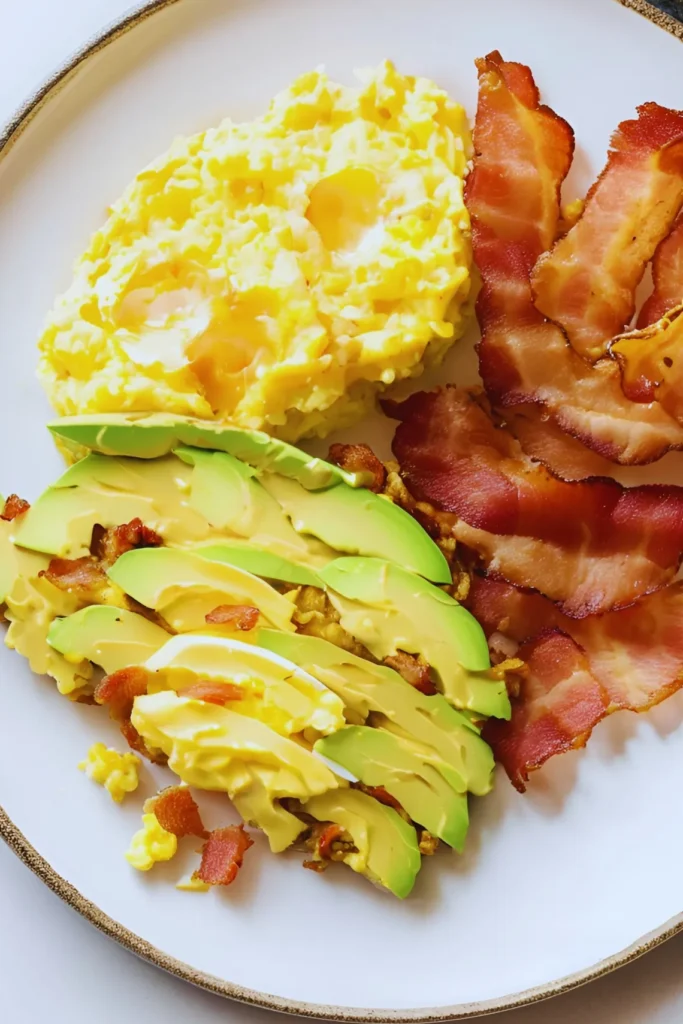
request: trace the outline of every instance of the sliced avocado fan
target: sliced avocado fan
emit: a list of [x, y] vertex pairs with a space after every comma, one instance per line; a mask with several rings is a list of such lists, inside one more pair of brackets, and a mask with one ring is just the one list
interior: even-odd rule
[[276, 439], [261, 431], [246, 430], [221, 423], [162, 413], [124, 413], [87, 415], [60, 418], [49, 423], [48, 427], [51, 432], [77, 449], [85, 448], [107, 455], [128, 456], [140, 459], [152, 459], [165, 455], [181, 445], [226, 452], [257, 469], [281, 474], [297, 480], [308, 489], [317, 490], [341, 481], [353, 486], [362, 486], [370, 480], [371, 475], [349, 473], [330, 463], [314, 457], [287, 443]]
[[303, 586], [324, 587], [320, 578], [311, 568], [298, 564], [270, 551], [246, 541], [229, 540], [210, 545], [203, 545], [196, 548], [195, 552], [208, 560], [225, 563], [266, 579], [290, 583]]
[[478, 621], [450, 595], [416, 575], [390, 562], [372, 558], [339, 558], [319, 571], [331, 601], [340, 614], [341, 625], [376, 657], [381, 660], [400, 651], [421, 655], [437, 675], [444, 697], [456, 707], [476, 712], [482, 715], [509, 718], [511, 709], [504, 680], [496, 680], [487, 675], [490, 665], [487, 641]]

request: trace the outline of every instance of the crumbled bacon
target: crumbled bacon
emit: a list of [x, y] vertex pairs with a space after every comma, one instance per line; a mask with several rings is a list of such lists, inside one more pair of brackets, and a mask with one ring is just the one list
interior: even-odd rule
[[658, 244], [667, 236], [683, 202], [683, 113], [648, 102], [639, 108], [637, 119], [622, 122], [613, 136], [607, 164], [588, 193], [582, 215], [574, 226], [537, 263], [532, 276], [536, 308], [564, 329], [574, 349], [591, 361], [604, 354], [608, 341], [631, 321], [635, 307], [635, 290]]
[[472, 222], [474, 256], [483, 281], [476, 308], [483, 337], [479, 347], [480, 372], [493, 406], [501, 409], [537, 407], [562, 430], [607, 459], [626, 464], [641, 464], [657, 459], [670, 449], [683, 447], [683, 428], [656, 403], [635, 404], [622, 392], [619, 368], [612, 359], [604, 358], [591, 367], [568, 344], [563, 329], [544, 317], [534, 305], [530, 276], [536, 261], [555, 239], [559, 215], [559, 190], [572, 160], [573, 138], [570, 127], [540, 102], [529, 68], [504, 62], [497, 52], [478, 62], [480, 86], [474, 135], [475, 161], [466, 186], [466, 199]]
[[91, 552], [101, 563], [106, 568], [110, 568], [121, 555], [133, 549], [162, 546], [164, 542], [162, 537], [152, 529], [144, 524], [139, 517], [135, 517], [129, 523], [106, 529], [98, 524], [94, 527], [91, 544]]
[[668, 237], [661, 242], [656, 251], [652, 261], [653, 291], [642, 307], [636, 326], [641, 329], [656, 323], [668, 312], [683, 302], [683, 214], [678, 220]]
[[248, 631], [256, 627], [259, 617], [259, 611], [256, 607], [245, 605], [233, 605], [226, 604], [218, 606], [206, 614], [205, 619], [206, 623], [212, 625], [225, 625], [241, 631]]
[[16, 518], [29, 510], [30, 506], [29, 502], [21, 498], [14, 493], [9, 495], [4, 504], [3, 510], [0, 514], [0, 519], [7, 521], [12, 521]]
[[228, 886], [234, 881], [243, 863], [245, 853], [253, 845], [253, 841], [245, 830], [242, 824], [217, 829], [210, 832], [203, 848], [200, 867], [192, 877], [212, 886]]
[[54, 558], [50, 561], [47, 569], [40, 572], [39, 576], [44, 577], [55, 586], [61, 590], [73, 594], [83, 600], [92, 603], [97, 603], [102, 592], [108, 583], [106, 574], [98, 560], [91, 556], [85, 556], [76, 559]]
[[382, 786], [366, 786], [362, 788], [364, 792], [373, 797], [381, 803], [392, 808], [400, 813], [403, 809], [399, 801], [394, 797]]
[[332, 859], [334, 853], [333, 844], [341, 839], [345, 833], [343, 827], [338, 824], [328, 824], [323, 829], [319, 835], [317, 841], [317, 850], [321, 858], [328, 860]]
[[683, 583], [676, 583], [624, 610], [578, 620], [567, 619], [549, 600], [492, 579], [474, 576], [467, 605], [489, 636], [501, 632], [521, 644], [518, 654], [526, 664], [526, 672], [520, 678], [520, 696], [512, 701], [512, 719], [508, 722], [488, 722], [484, 733], [517, 788], [522, 792], [529, 773], [552, 756], [585, 743], [593, 727], [606, 715], [620, 709], [642, 712], [656, 705], [683, 686]]
[[576, 618], [628, 605], [672, 581], [683, 556], [683, 488], [660, 485], [625, 488], [610, 478], [565, 483], [528, 459], [508, 431], [494, 425], [481, 395], [449, 386], [436, 392], [415, 394], [391, 411], [401, 419], [392, 446], [409, 490], [419, 500], [429, 502], [452, 516], [450, 524], [454, 537], [479, 554], [490, 573], [519, 586], [538, 590], [560, 603], [565, 613]]
[[222, 706], [232, 701], [243, 700], [244, 692], [240, 686], [232, 683], [206, 680], [202, 680], [178, 691], [179, 696], [190, 698]]
[[104, 677], [95, 688], [94, 697], [97, 704], [108, 705], [110, 716], [119, 726], [122, 734], [131, 748], [153, 762], [163, 764], [168, 759], [161, 752], [150, 750], [131, 722], [130, 718], [135, 698], [148, 692], [149, 674], [143, 667], [131, 666], [117, 671]]
[[209, 835], [203, 824], [199, 808], [187, 786], [170, 786], [162, 790], [145, 805], [145, 810], [154, 813], [162, 828], [180, 838], [191, 835], [206, 839]]
[[365, 444], [343, 444], [337, 443], [330, 446], [328, 456], [329, 461], [350, 473], [364, 474], [368, 480], [367, 487], [376, 492], [380, 492], [384, 485], [386, 477], [385, 467], [369, 446]]
[[396, 655], [389, 656], [383, 661], [386, 665], [399, 673], [403, 679], [420, 692], [426, 695], [434, 695], [437, 691], [432, 679], [429, 665], [421, 663], [418, 657], [399, 650]]

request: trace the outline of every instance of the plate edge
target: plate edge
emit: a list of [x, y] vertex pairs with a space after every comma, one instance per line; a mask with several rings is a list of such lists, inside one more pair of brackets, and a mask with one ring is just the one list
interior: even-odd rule
[[[265, 1009], [317, 1019], [364, 1024], [435, 1024], [440, 1021], [464, 1020], [531, 1005], [571, 991], [628, 964], [683, 931], [683, 911], [619, 952], [583, 970], [549, 983], [497, 999], [439, 1008], [426, 1008], [409, 1011], [354, 1008], [300, 1002], [246, 988], [200, 971], [168, 955], [106, 914], [56, 871], [29, 842], [0, 805], [0, 836], [17, 856], [56, 895], [104, 934], [135, 955], [179, 978], [214, 994]], [[92, 37], [49, 76], [0, 130], [0, 159], [4, 158], [46, 103], [66, 86], [87, 60], [158, 12], [174, 5], [182, 0], [146, 0], [132, 8]], [[683, 24], [645, 0], [616, 0], [619, 4], [640, 14], [683, 42]]]

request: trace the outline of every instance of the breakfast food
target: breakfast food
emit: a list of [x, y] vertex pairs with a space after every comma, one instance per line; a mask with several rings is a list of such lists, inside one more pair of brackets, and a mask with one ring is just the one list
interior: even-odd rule
[[429, 79], [402, 76], [386, 61], [352, 89], [333, 83], [320, 70], [303, 75], [274, 99], [263, 117], [240, 125], [229, 120], [200, 134], [176, 141], [169, 151], [137, 176], [75, 266], [73, 284], [56, 302], [40, 342], [40, 376], [58, 414], [156, 410], [216, 419], [290, 439], [329, 432], [356, 420], [370, 408], [377, 392], [439, 360], [464, 329], [471, 260], [468, 215], [463, 202], [463, 179], [471, 149], [466, 113]]
[[[620, 709], [643, 712], [683, 687], [683, 633], [680, 627], [683, 592], [679, 581], [681, 488], [658, 486], [626, 488], [607, 476], [617, 463], [644, 463], [679, 445], [680, 426], [666, 386], [678, 373], [673, 356], [683, 283], [680, 272], [683, 235], [678, 217], [683, 199], [683, 114], [648, 103], [639, 109], [637, 120], [620, 124], [607, 165], [573, 225], [562, 221], [558, 191], [574, 151], [570, 127], [540, 101], [530, 70], [493, 54], [479, 62], [480, 90], [474, 136], [476, 155], [465, 193], [473, 222], [474, 253], [484, 283], [476, 306], [481, 328], [480, 370], [487, 394], [448, 387], [387, 406], [401, 421], [393, 441], [402, 474], [390, 477], [391, 495], [420, 519], [434, 536], [457, 541], [456, 556], [466, 569], [470, 587], [463, 599], [485, 630], [494, 657], [519, 658], [509, 721], [488, 721], [483, 732], [514, 785], [523, 792], [530, 775], [552, 756], [584, 745], [598, 721]], [[639, 317], [639, 331], [627, 331], [635, 306], [635, 289], [652, 255], [654, 288]], [[506, 189], [497, 187], [497, 174], [505, 174]]]
[[9, 501], [5, 545], [7, 643], [54, 679], [63, 695], [105, 707], [135, 754], [120, 754], [97, 743], [83, 768], [118, 800], [135, 789], [140, 756], [169, 767], [178, 782], [147, 803], [126, 857], [139, 871], [173, 858], [186, 834], [205, 840], [201, 863], [184, 889], [232, 884], [253, 841], [243, 827], [227, 826], [208, 834], [191, 789], [225, 793], [246, 823], [263, 831], [274, 854], [298, 845], [308, 851], [307, 867], [320, 872], [330, 861], [341, 861], [401, 898], [410, 893], [424, 855], [441, 843], [461, 852], [469, 826], [468, 794], [485, 795], [492, 786], [493, 757], [480, 732], [486, 717], [511, 713], [503, 666], [492, 670], [484, 631], [454, 596], [449, 559], [409, 513], [361, 484], [366, 479], [378, 486], [377, 461], [366, 448], [334, 448], [343, 469], [261, 434], [182, 418], [120, 415], [57, 420], [50, 427], [67, 444], [94, 448], [32, 503]]

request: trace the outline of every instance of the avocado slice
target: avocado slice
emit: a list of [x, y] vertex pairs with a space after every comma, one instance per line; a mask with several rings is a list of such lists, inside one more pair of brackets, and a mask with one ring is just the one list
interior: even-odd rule
[[228, 454], [191, 448], [178, 448], [174, 453], [182, 462], [194, 467], [190, 484], [189, 505], [214, 527], [242, 538], [247, 538], [259, 546], [291, 560], [323, 565], [333, 559], [336, 553], [315, 539], [302, 536], [294, 528], [279, 504], [262, 486], [253, 468]]
[[366, 489], [355, 489], [341, 482], [323, 491], [311, 492], [295, 480], [276, 474], [264, 474], [261, 479], [264, 487], [279, 503], [290, 518], [295, 529], [301, 533], [312, 534], [337, 551], [384, 558], [397, 563], [437, 583], [452, 584], [452, 574], [443, 553], [416, 520], [392, 501]]
[[453, 706], [503, 718], [510, 718], [510, 705], [504, 681], [492, 679], [486, 674], [490, 666], [488, 647], [484, 633], [476, 619], [446, 592], [395, 564], [377, 558], [339, 558], [320, 570], [319, 574], [327, 586], [330, 599], [339, 612], [342, 627], [363, 643], [378, 660], [394, 654], [399, 650], [421, 654], [438, 676], [444, 696]]
[[203, 680], [230, 682], [240, 688], [242, 697], [230, 705], [239, 714], [256, 718], [284, 736], [305, 732], [311, 741], [343, 727], [345, 723], [343, 701], [318, 680], [293, 663], [265, 649], [227, 637], [197, 634], [180, 634], [167, 640], [145, 663], [145, 668], [154, 675], [148, 692], [182, 689]]
[[221, 531], [212, 527], [206, 518], [190, 507], [188, 500], [193, 470], [172, 455], [147, 463], [135, 459], [113, 458], [91, 453], [70, 468], [42, 494], [25, 514], [14, 535], [15, 543], [25, 548], [61, 557], [76, 558], [89, 553], [93, 527], [97, 523], [105, 527], [114, 527], [138, 517], [148, 526], [160, 533], [168, 544], [189, 545], [221, 539]]
[[46, 641], [70, 661], [88, 660], [102, 667], [107, 675], [126, 667], [140, 665], [169, 640], [169, 633], [143, 616], [127, 610], [107, 605], [91, 605], [67, 616], [55, 619], [50, 626]]
[[179, 446], [190, 446], [226, 452], [258, 469], [281, 474], [297, 480], [307, 489], [320, 490], [343, 480], [351, 486], [362, 486], [370, 481], [368, 474], [351, 474], [330, 463], [314, 457], [291, 445], [260, 431], [242, 429], [223, 423], [161, 413], [123, 413], [64, 417], [47, 424], [50, 431], [77, 451], [82, 447], [107, 455], [128, 456], [140, 459], [153, 459], [166, 454]]
[[213, 545], [203, 545], [195, 549], [196, 553], [207, 559], [231, 565], [266, 579], [306, 586], [314, 586], [322, 589], [323, 585], [318, 575], [311, 569], [249, 542], [234, 540], [227, 540]]
[[348, 719], [360, 724], [365, 723], [369, 715], [384, 728], [419, 742], [424, 749], [424, 754], [455, 791], [463, 793], [467, 790], [481, 797], [489, 793], [493, 784], [494, 759], [490, 748], [479, 735], [479, 729], [463, 714], [452, 707], [441, 694], [426, 696], [405, 681], [397, 672], [359, 657], [325, 640], [313, 636], [260, 629], [256, 643], [296, 663], [339, 695], [346, 705]]
[[398, 801], [410, 817], [457, 851], [462, 852], [469, 823], [467, 796], [450, 787], [442, 774], [436, 770], [423, 755], [420, 745], [381, 729], [364, 726], [349, 726], [317, 741], [314, 750], [351, 772], [368, 787], [381, 786]]
[[421, 865], [421, 861], [415, 829], [392, 808], [386, 806], [359, 790], [345, 788], [327, 792], [304, 801], [303, 810], [319, 821], [339, 824], [351, 837], [358, 852], [346, 854], [343, 859], [347, 865], [400, 898], [408, 896], [412, 889]]
[[201, 789], [227, 792], [244, 818], [262, 828], [268, 837], [272, 852], [279, 852], [289, 846], [305, 828], [305, 824], [278, 803], [283, 798], [306, 800], [345, 784], [319, 759], [301, 744], [280, 735], [263, 723], [227, 708], [180, 696], [171, 690], [136, 697], [131, 717], [132, 724], [148, 745], [162, 750], [169, 758], [169, 766], [186, 784]]
[[279, 629], [292, 630], [291, 618], [294, 608], [293, 604], [261, 579], [236, 567], [208, 560], [193, 552], [174, 548], [158, 547], [132, 550], [119, 557], [108, 572], [109, 578], [139, 603], [158, 612], [176, 632], [206, 629], [205, 615], [221, 604], [247, 605], [258, 608], [263, 617]]
[[[18, 527], [17, 523], [0, 519], [0, 606], [4, 603], [14, 584], [19, 576], [34, 577], [49, 564], [49, 558], [39, 553], [19, 547], [13, 543], [13, 536]], [[315, 585], [321, 586], [319, 579]]]

